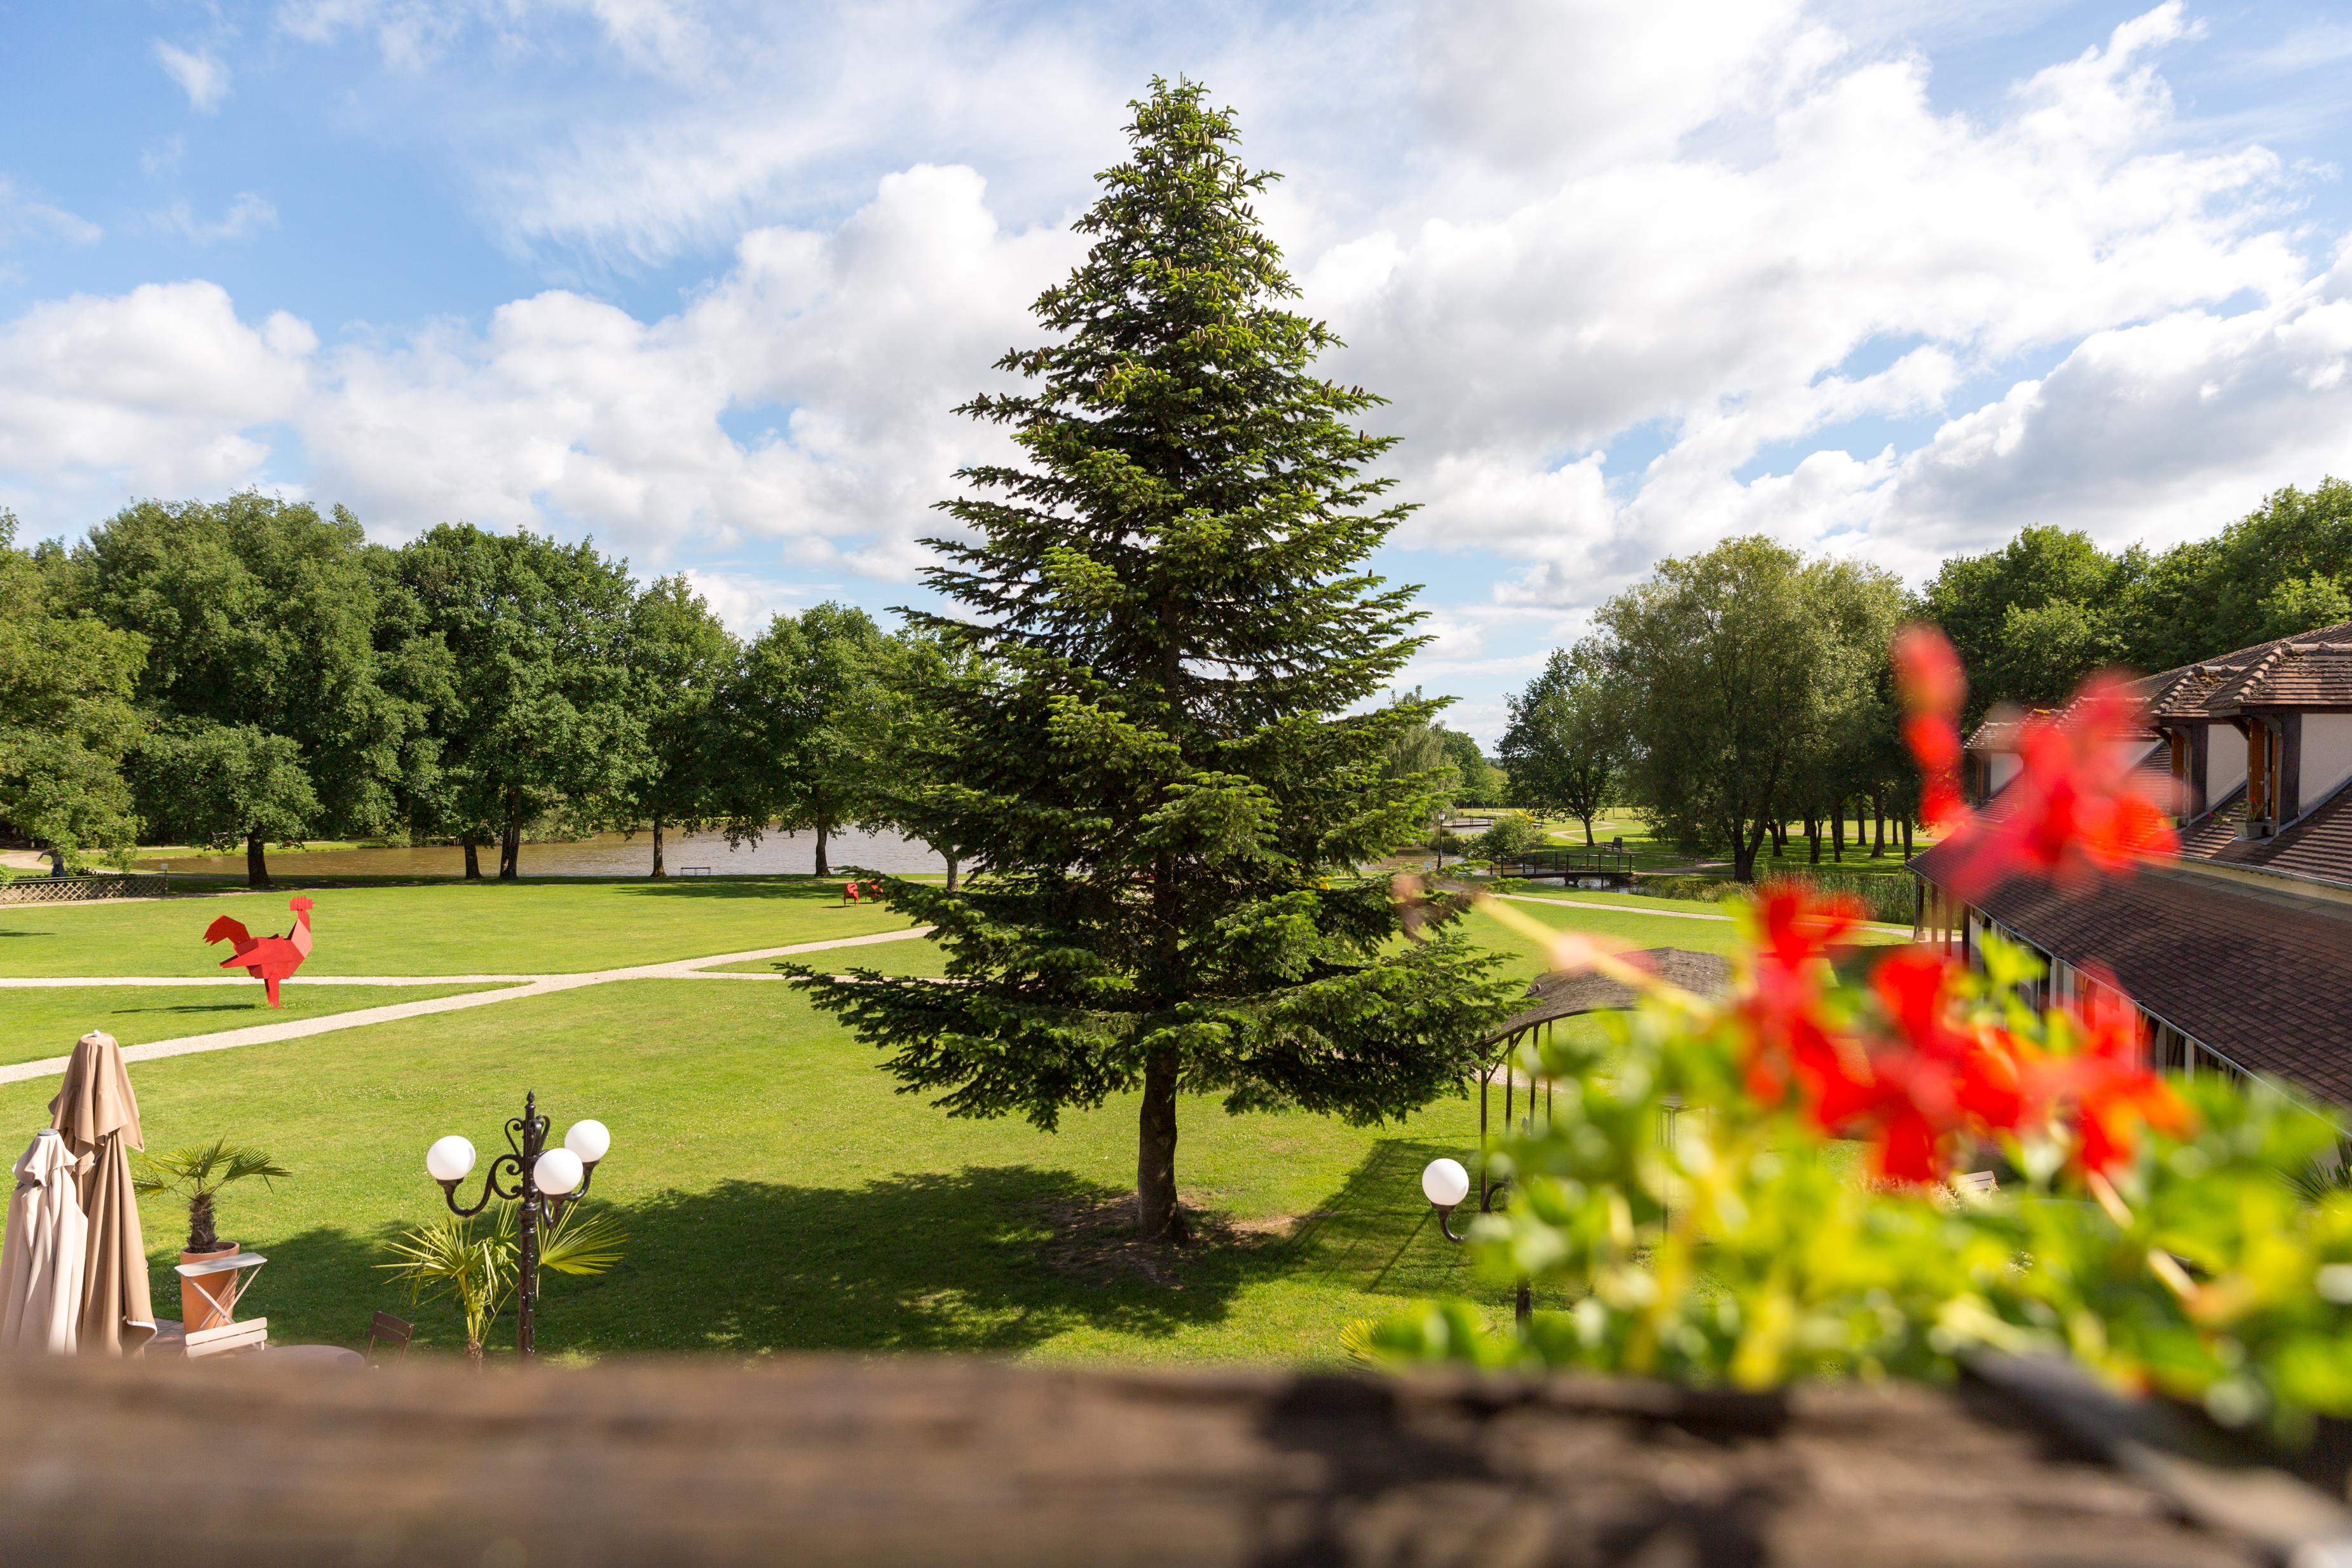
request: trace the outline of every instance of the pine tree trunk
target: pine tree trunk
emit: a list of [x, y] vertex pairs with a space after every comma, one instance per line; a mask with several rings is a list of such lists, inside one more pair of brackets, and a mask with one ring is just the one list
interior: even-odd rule
[[266, 849], [263, 836], [257, 832], [248, 832], [246, 841], [246, 852], [248, 886], [253, 889], [268, 889], [271, 885], [266, 862]]
[[1907, 812], [1902, 819], [1900, 826], [1903, 857], [1906, 862], [1913, 857], [1913, 824]]
[[821, 816], [815, 822], [814, 875], [820, 879], [829, 878], [830, 874], [827, 849], [829, 833], [828, 825]]
[[958, 891], [960, 863], [957, 856], [950, 854], [945, 857], [946, 864], [946, 877], [945, 891], [951, 893]]
[[478, 881], [482, 879], [478, 844], [470, 838], [463, 841], [465, 879]]
[[1842, 864], [1844, 845], [1845, 803], [1842, 799], [1832, 804], [1830, 821], [1833, 861]]
[[1181, 1243], [1188, 1239], [1177, 1199], [1174, 1166], [1177, 1140], [1177, 1055], [1171, 1050], [1156, 1051], [1147, 1061], [1139, 1115], [1137, 1198], [1139, 1232], [1145, 1240]]
[[1874, 798], [1873, 805], [1874, 828], [1871, 854], [1874, 859], [1883, 858], [1885, 852], [1886, 838], [1886, 815], [1883, 806]]
[[507, 821], [501, 834], [499, 881], [514, 881], [519, 877], [520, 805], [519, 791], [509, 791], [507, 803], [508, 812]]
[[652, 856], [651, 877], [657, 879], [666, 877], [664, 859], [664, 825], [658, 818], [652, 823]]

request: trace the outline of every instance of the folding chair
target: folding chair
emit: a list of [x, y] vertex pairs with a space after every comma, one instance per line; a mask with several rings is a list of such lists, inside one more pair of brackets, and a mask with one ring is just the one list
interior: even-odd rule
[[366, 1358], [371, 1364], [374, 1364], [376, 1347], [379, 1343], [398, 1347], [400, 1360], [404, 1360], [414, 1332], [411, 1323], [379, 1310], [373, 1316], [369, 1334]]

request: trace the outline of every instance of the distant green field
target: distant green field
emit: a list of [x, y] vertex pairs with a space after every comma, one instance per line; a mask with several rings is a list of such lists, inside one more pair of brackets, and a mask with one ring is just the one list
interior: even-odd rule
[[486, 988], [456, 985], [400, 987], [289, 985], [281, 988], [282, 1009], [268, 1009], [260, 984], [256, 982], [232, 987], [80, 987], [59, 989], [0, 988], [0, 1064], [67, 1055], [82, 1034], [97, 1029], [111, 1034], [124, 1045], [227, 1030], [471, 991]]
[[[908, 922], [884, 909], [842, 904], [839, 883], [801, 878], [745, 880], [694, 878], [667, 881], [470, 883], [311, 891], [316, 946], [306, 972], [331, 976], [566, 972], [645, 964], [899, 928]], [[202, 933], [217, 915], [232, 915], [257, 935], [290, 927], [287, 892], [92, 904], [0, 905], [0, 976], [215, 975], [227, 948], [205, 945]]]

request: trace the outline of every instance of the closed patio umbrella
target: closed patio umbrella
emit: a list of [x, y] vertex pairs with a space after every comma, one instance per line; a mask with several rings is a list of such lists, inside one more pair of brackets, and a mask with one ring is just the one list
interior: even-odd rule
[[126, 1355], [138, 1353], [155, 1333], [143, 1241], [129, 1165], [129, 1151], [144, 1148], [137, 1104], [114, 1038], [95, 1030], [78, 1040], [58, 1094], [50, 1103], [54, 1124], [80, 1164], [78, 1180], [82, 1210], [88, 1221], [88, 1247], [78, 1324], [78, 1348], [84, 1354]]
[[51, 1129], [40, 1132], [15, 1166], [16, 1186], [7, 1209], [5, 1245], [0, 1245], [0, 1349], [68, 1354], [75, 1350], [84, 1275], [87, 1222], [79, 1206], [73, 1158], [63, 1136]]

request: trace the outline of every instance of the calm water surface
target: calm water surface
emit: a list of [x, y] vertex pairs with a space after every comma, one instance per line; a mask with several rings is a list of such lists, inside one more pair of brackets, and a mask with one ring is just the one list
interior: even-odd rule
[[[664, 836], [665, 868], [673, 875], [705, 867], [713, 874], [811, 873], [814, 868], [814, 833], [769, 833], [756, 845], [730, 846], [720, 833], [682, 835], [673, 832]], [[369, 875], [461, 877], [464, 853], [457, 845], [306, 852], [271, 850], [269, 857], [272, 872], [308, 876]], [[521, 875], [601, 877], [648, 874], [652, 863], [651, 835], [606, 833], [576, 841], [523, 844], [519, 860]], [[839, 832], [827, 837], [827, 859], [834, 873], [849, 866], [898, 874], [945, 871], [945, 860], [921, 842], [888, 831]], [[241, 852], [139, 861], [141, 868], [158, 863], [173, 872], [243, 875], [245, 861]], [[485, 875], [496, 875], [497, 847], [485, 845], [478, 857]]]

